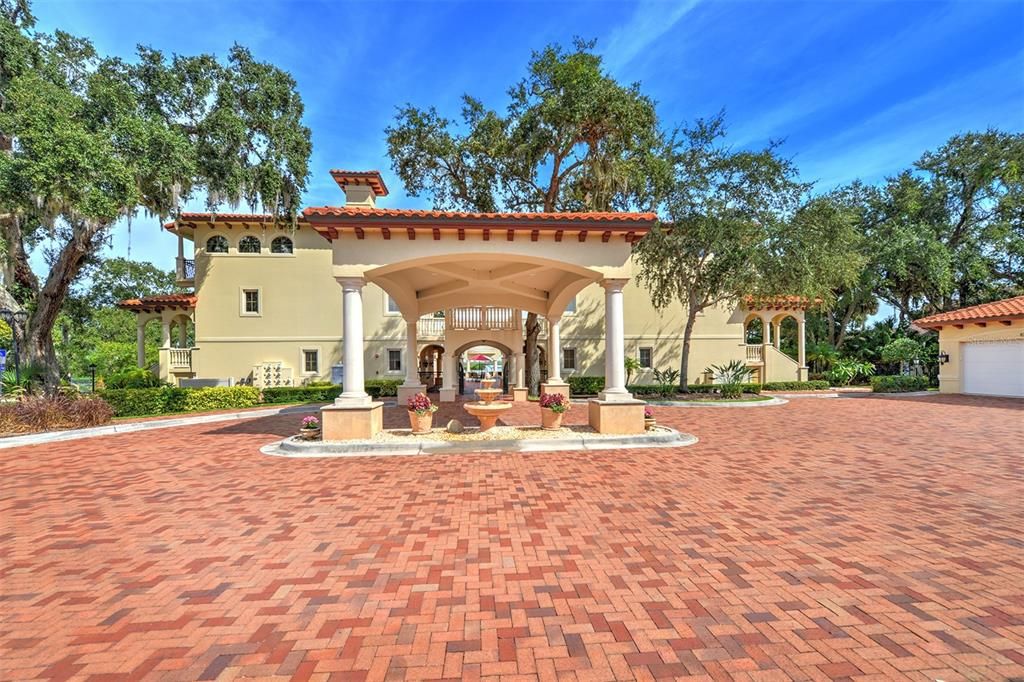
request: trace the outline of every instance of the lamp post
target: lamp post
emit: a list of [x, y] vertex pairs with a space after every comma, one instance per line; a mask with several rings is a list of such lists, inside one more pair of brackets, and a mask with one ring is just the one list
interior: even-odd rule
[[28, 312], [21, 310], [16, 311], [8, 309], [0, 309], [0, 317], [11, 327], [12, 335], [12, 347], [16, 385], [20, 387], [20, 368], [19, 345], [18, 337], [20, 324], [25, 322], [28, 317]]
[[91, 393], [95, 394], [96, 390], [96, 366], [93, 362], [89, 367], [91, 378]]

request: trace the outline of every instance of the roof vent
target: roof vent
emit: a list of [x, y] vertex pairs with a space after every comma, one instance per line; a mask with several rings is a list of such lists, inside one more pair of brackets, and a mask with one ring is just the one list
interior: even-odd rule
[[348, 171], [335, 169], [330, 171], [332, 177], [345, 193], [346, 197], [346, 207], [358, 207], [373, 208], [377, 197], [387, 196], [388, 191], [379, 171]]

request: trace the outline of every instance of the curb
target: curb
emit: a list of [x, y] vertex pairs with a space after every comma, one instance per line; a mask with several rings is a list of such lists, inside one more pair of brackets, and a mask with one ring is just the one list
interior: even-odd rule
[[678, 401], [647, 401], [650, 405], [670, 407], [691, 407], [714, 408], [754, 408], [774, 406], [787, 404], [789, 401], [781, 397], [772, 396], [769, 400], [730, 403], [726, 402]]
[[941, 395], [935, 391], [914, 391], [912, 392], [878, 392], [846, 393], [840, 394], [840, 397], [847, 398], [911, 398], [933, 396]]
[[249, 419], [292, 413], [298, 414], [320, 410], [318, 406], [293, 405], [287, 407], [177, 418], [125, 423], [84, 429], [28, 434], [7, 437], [0, 439], [0, 449], [10, 448], [129, 433], [150, 430], [219, 422]]
[[291, 458], [439, 455], [481, 453], [524, 453], [578, 450], [590, 450], [684, 447], [698, 443], [698, 437], [661, 426], [665, 433], [630, 436], [606, 437], [575, 436], [556, 439], [510, 439], [487, 441], [433, 441], [410, 444], [388, 443], [302, 441], [292, 437], [266, 445], [260, 451], [266, 455]]

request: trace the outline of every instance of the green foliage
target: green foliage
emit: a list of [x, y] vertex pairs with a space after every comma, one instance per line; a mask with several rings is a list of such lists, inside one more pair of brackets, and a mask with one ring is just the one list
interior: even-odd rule
[[114, 389], [155, 388], [165, 384], [157, 376], [145, 369], [133, 369], [113, 375], [107, 378], [105, 382], [107, 389]]
[[369, 379], [364, 382], [364, 389], [372, 398], [391, 397], [397, 397], [398, 393], [398, 388], [403, 382], [399, 379]]
[[675, 369], [662, 370], [654, 369], [653, 371], [654, 379], [661, 388], [660, 395], [669, 396], [674, 394], [677, 390], [677, 382], [680, 381], [680, 371]]
[[342, 392], [342, 386], [328, 385], [311, 385], [292, 387], [274, 387], [262, 389], [263, 403], [273, 404], [303, 402], [331, 402]]
[[20, 383], [18, 379], [18, 374], [13, 365], [13, 358], [9, 356], [7, 367], [0, 376], [2, 382], [4, 395], [21, 395], [32, 393], [38, 386], [39, 380], [43, 373], [43, 369], [39, 366], [34, 364], [23, 364], [20, 368]]
[[[635, 385], [630, 387], [631, 393], [637, 397], [652, 397], [668, 399], [674, 397], [678, 387], [673, 384], [672, 390], [666, 393], [666, 386], [655, 384], [650, 385]], [[686, 387], [689, 393], [711, 394], [720, 392], [721, 384], [691, 384]], [[741, 393], [754, 394], [760, 394], [763, 385], [756, 383], [745, 383], [740, 385]]]
[[605, 376], [583, 376], [575, 375], [567, 378], [566, 382], [569, 386], [570, 394], [579, 396], [588, 395], [595, 395], [604, 389], [605, 385]]
[[207, 411], [246, 408], [257, 405], [260, 401], [260, 390], [250, 386], [232, 386], [230, 387], [207, 387], [195, 389], [187, 389], [182, 409], [186, 412]]
[[880, 375], [871, 377], [871, 387], [873, 392], [882, 393], [892, 393], [922, 391], [927, 390], [930, 384], [929, 378], [925, 376], [907, 375]]
[[154, 415], [187, 412], [248, 408], [257, 405], [261, 399], [259, 389], [247, 386], [192, 388], [183, 388], [165, 386], [157, 388], [131, 388], [103, 390], [99, 395], [112, 406], [116, 415], [120, 417]]
[[736, 399], [742, 396], [742, 385], [750, 379], [753, 371], [741, 360], [734, 360], [722, 365], [712, 365], [704, 371], [710, 373], [719, 387], [722, 397], [726, 399]]
[[925, 358], [925, 347], [913, 339], [906, 337], [901, 337], [890, 342], [881, 349], [881, 360], [886, 363], [898, 363], [905, 364], [918, 362]]
[[825, 375], [828, 381], [833, 385], [840, 386], [847, 386], [860, 376], [866, 378], [873, 374], [875, 369], [873, 363], [858, 360], [851, 358], [842, 358], [835, 361]]
[[812, 380], [810, 381], [798, 381], [768, 382], [761, 385], [762, 390], [767, 391], [806, 391], [827, 390], [831, 387], [828, 381], [820, 380]]
[[631, 383], [631, 379], [633, 374], [642, 370], [639, 359], [631, 355], [627, 355], [624, 360], [624, 368], [626, 372], [626, 382], [627, 386]]

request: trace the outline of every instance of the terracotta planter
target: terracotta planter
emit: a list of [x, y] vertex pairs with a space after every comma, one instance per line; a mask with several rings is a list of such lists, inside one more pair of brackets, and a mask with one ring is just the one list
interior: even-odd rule
[[433, 412], [427, 412], [423, 414], [418, 414], [412, 410], [408, 410], [412, 432], [414, 434], [422, 434], [429, 433], [432, 427]]
[[645, 418], [644, 422], [645, 424], [645, 430], [649, 430], [656, 425], [656, 418]]
[[303, 440], [316, 440], [320, 439], [321, 435], [321, 428], [316, 428], [314, 429], [300, 429], [298, 436]]
[[561, 428], [564, 412], [554, 412], [553, 410], [545, 408], [541, 408], [542, 416], [542, 428], [546, 430], [557, 430]]

